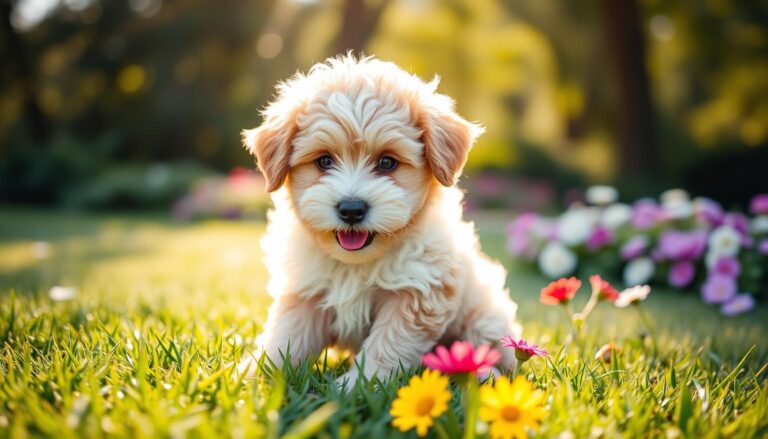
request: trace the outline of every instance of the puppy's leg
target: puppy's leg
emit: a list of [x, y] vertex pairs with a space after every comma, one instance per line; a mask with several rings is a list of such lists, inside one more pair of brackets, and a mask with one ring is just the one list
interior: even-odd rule
[[[254, 357], [258, 358], [262, 350], [280, 368], [283, 364], [283, 355], [288, 355], [290, 349], [291, 364], [295, 365], [309, 356], [319, 353], [330, 341], [330, 334], [331, 316], [330, 312], [319, 307], [317, 299], [306, 299], [294, 294], [285, 294], [277, 298], [268, 311], [268, 316], [264, 331], [257, 339], [256, 344], [259, 350]], [[252, 366], [253, 359], [251, 358], [248, 366]], [[244, 370], [242, 363], [239, 370]], [[252, 369], [249, 374], [255, 373]]]
[[[517, 339], [521, 333], [521, 326], [515, 321], [516, 304], [507, 298], [502, 304], [480, 306], [466, 313], [464, 323], [464, 331], [462, 338], [471, 342], [475, 345], [488, 344], [498, 346], [501, 338], [506, 335], [511, 335]], [[500, 348], [502, 356], [501, 367], [504, 371], [513, 371], [517, 365], [514, 349]]]
[[[363, 373], [369, 378], [376, 374], [384, 381], [401, 364], [406, 368], [420, 364], [422, 356], [432, 348], [443, 334], [448, 324], [456, 315], [456, 305], [450, 300], [445, 298], [445, 293], [433, 291], [431, 300], [419, 296], [418, 293], [404, 292], [397, 293], [387, 292], [382, 293], [383, 297], [376, 307], [375, 318], [368, 337], [363, 341], [362, 348], [355, 358], [361, 367], [364, 361]], [[359, 373], [358, 367], [354, 367], [337, 381], [341, 384], [345, 383], [350, 387], [354, 385]], [[439, 300], [435, 295], [442, 296]]]

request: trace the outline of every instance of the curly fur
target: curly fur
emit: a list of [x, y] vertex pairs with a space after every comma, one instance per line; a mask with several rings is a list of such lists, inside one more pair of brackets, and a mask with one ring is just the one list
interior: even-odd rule
[[[462, 192], [454, 186], [474, 141], [483, 129], [461, 118], [453, 109], [453, 100], [436, 92], [437, 79], [427, 83], [389, 63], [370, 58], [358, 59], [348, 56], [329, 60], [279, 85], [276, 99], [264, 110], [264, 122], [259, 128], [244, 131], [244, 144], [255, 155], [275, 204], [262, 243], [270, 276], [268, 291], [274, 299], [264, 331], [256, 343], [278, 365], [289, 344], [292, 361], [299, 361], [331, 344], [347, 347], [365, 356], [364, 374], [385, 377], [398, 366], [418, 364], [422, 355], [438, 344], [462, 338], [477, 343], [496, 343], [503, 334], [520, 332], [515, 320], [516, 307], [505, 288], [505, 270], [481, 252], [473, 224], [462, 220]], [[336, 205], [344, 198], [364, 199], [371, 207], [364, 221], [351, 226], [338, 219]], [[338, 230], [364, 230], [375, 235], [370, 245], [357, 251], [346, 251], [334, 239]], [[382, 172], [375, 167], [380, 156], [389, 154], [400, 162], [394, 171]], [[322, 171], [314, 163], [322, 154], [334, 157], [334, 168]], [[514, 368], [514, 354], [505, 351], [503, 367]], [[357, 371], [354, 367], [345, 378], [354, 379]]]

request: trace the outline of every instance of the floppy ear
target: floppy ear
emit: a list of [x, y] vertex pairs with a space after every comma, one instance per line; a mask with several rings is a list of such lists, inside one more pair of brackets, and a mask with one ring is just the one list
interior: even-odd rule
[[256, 157], [257, 165], [266, 180], [266, 191], [273, 192], [281, 187], [289, 171], [289, 162], [292, 149], [291, 142], [296, 132], [295, 114], [293, 112], [288, 114], [267, 116], [263, 124], [257, 128], [242, 131], [242, 140], [246, 149]]
[[479, 125], [469, 122], [449, 109], [447, 110], [427, 110], [422, 125], [426, 159], [436, 179], [444, 186], [451, 186], [455, 184], [467, 160], [468, 154], [476, 138], [484, 132], [484, 128]]

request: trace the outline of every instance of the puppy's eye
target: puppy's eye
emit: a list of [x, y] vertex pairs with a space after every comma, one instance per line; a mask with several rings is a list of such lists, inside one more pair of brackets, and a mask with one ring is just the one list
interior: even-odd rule
[[316, 160], [316, 163], [319, 168], [325, 170], [331, 169], [334, 163], [334, 162], [331, 156], [327, 155], [324, 155]]
[[397, 160], [392, 157], [388, 156], [382, 156], [379, 160], [377, 167], [382, 170], [392, 170], [397, 166], [398, 162]]

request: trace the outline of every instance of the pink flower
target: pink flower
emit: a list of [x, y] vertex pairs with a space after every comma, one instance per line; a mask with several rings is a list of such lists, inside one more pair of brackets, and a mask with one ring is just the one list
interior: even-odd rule
[[549, 355], [548, 351], [534, 344], [529, 344], [523, 339], [516, 340], [510, 335], [506, 335], [501, 340], [503, 347], [514, 348], [516, 358], [521, 362], [525, 362], [533, 356], [547, 357]]
[[710, 276], [702, 286], [701, 292], [704, 303], [715, 304], [723, 304], [728, 302], [733, 299], [736, 294], [737, 287], [735, 279], [725, 276], [715, 274]]
[[639, 285], [627, 289], [622, 292], [619, 296], [615, 302], [615, 305], [620, 308], [625, 308], [631, 304], [638, 303], [645, 300], [651, 291], [650, 286], [646, 285]]
[[707, 232], [702, 230], [686, 232], [682, 231], [670, 230], [661, 234], [657, 247], [653, 253], [654, 260], [679, 260], [684, 259], [691, 260], [700, 258], [707, 246]]
[[699, 197], [694, 200], [694, 212], [699, 219], [706, 224], [716, 227], [722, 225], [725, 217], [725, 213], [721, 205], [714, 200], [704, 197]]
[[634, 227], [640, 230], [646, 230], [652, 228], [658, 223], [666, 219], [666, 216], [662, 207], [657, 204], [654, 200], [647, 198], [637, 201], [633, 206], [633, 210], [632, 223]]
[[648, 238], [643, 235], [638, 235], [633, 237], [623, 245], [621, 249], [621, 253], [622, 259], [626, 260], [630, 260], [641, 256], [648, 246]]
[[613, 241], [614, 237], [613, 232], [608, 228], [604, 226], [598, 226], [592, 231], [587, 239], [586, 244], [587, 248], [591, 251], [599, 250], [601, 248], [609, 244]]
[[535, 234], [537, 226], [540, 222], [539, 216], [534, 213], [524, 213], [519, 216], [507, 226], [507, 249], [512, 255], [525, 257], [531, 261], [536, 257], [537, 249], [533, 242], [532, 238]]
[[758, 248], [758, 250], [760, 254], [764, 255], [768, 255], [768, 239], [764, 239], [759, 243]]
[[745, 214], [737, 212], [727, 213], [724, 222], [724, 224], [729, 226], [738, 232], [740, 238], [740, 242], [743, 247], [751, 247], [752, 243], [752, 239], [749, 233], [749, 218]]
[[501, 354], [495, 349], [487, 345], [481, 345], [475, 349], [470, 341], [456, 341], [450, 348], [450, 350], [443, 346], [437, 346], [434, 353], [428, 353], [423, 356], [422, 361], [424, 365], [432, 369], [448, 374], [459, 374], [470, 373], [478, 375], [484, 373], [496, 364], [501, 359]]
[[478, 176], [474, 179], [474, 187], [481, 196], [488, 197], [497, 197], [503, 195], [507, 189], [508, 184], [506, 180], [499, 176], [485, 173]]
[[750, 209], [753, 215], [763, 215], [768, 214], [768, 194], [756, 194], [752, 199], [750, 205]]
[[732, 278], [736, 278], [740, 273], [741, 268], [740, 264], [738, 260], [732, 257], [723, 257], [718, 259], [713, 268], [713, 272], [720, 275]]
[[728, 302], [721, 307], [721, 313], [728, 316], [732, 316], [740, 314], [749, 311], [754, 308], [755, 304], [754, 298], [749, 294], [739, 294], [735, 296]]
[[668, 281], [671, 286], [678, 288], [683, 288], [691, 283], [695, 275], [695, 266], [691, 261], [683, 260], [673, 264], [670, 268], [668, 276]]
[[581, 281], [574, 277], [562, 278], [552, 282], [542, 289], [540, 293], [540, 300], [543, 304], [552, 305], [564, 304], [571, 300], [581, 286]]
[[599, 275], [593, 275], [589, 278], [593, 293], [597, 295], [599, 299], [608, 301], [615, 302], [619, 296], [619, 292], [610, 283], [606, 281]]

